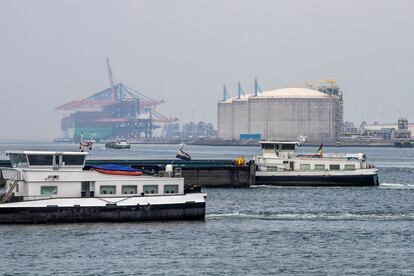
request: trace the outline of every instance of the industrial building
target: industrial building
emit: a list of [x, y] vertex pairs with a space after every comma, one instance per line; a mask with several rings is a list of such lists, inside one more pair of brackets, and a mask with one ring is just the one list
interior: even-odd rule
[[364, 121], [361, 125], [360, 130], [361, 131], [360, 136], [364, 137], [368, 137], [386, 139], [408, 139], [413, 137], [414, 131], [414, 123], [409, 123], [407, 118], [403, 118], [399, 118], [397, 123], [385, 123], [387, 124], [377, 122], [373, 124], [366, 124]]
[[310, 83], [307, 88], [292, 87], [261, 92], [256, 80], [254, 92], [249, 94], [244, 93], [239, 84], [238, 97], [229, 98], [225, 87], [223, 101], [218, 103], [218, 136], [223, 139], [246, 139], [246, 137], [260, 137], [260, 139], [296, 139], [302, 135], [307, 137], [307, 140], [329, 142], [336, 141], [342, 131], [343, 125], [343, 101], [342, 94], [334, 80], [324, 81], [324, 85], [316, 86]]
[[203, 121], [197, 123], [193, 122], [186, 123], [182, 125], [182, 129], [181, 131], [179, 123], [173, 123], [165, 124], [162, 133], [162, 137], [170, 139], [179, 138], [187, 139], [190, 138], [198, 138], [215, 137], [216, 133], [212, 123], [208, 123]]
[[101, 140], [119, 138], [125, 138], [152, 137], [153, 129], [161, 127], [155, 124], [156, 122], [166, 123], [176, 122], [177, 118], [167, 118], [155, 110], [155, 107], [162, 103], [162, 100], [155, 100], [121, 83], [114, 85], [113, 82], [111, 69], [107, 60], [108, 71], [110, 87], [91, 96], [82, 100], [74, 100], [55, 109], [68, 113], [61, 121], [62, 138], [74, 141], [79, 141], [81, 136], [86, 139]]

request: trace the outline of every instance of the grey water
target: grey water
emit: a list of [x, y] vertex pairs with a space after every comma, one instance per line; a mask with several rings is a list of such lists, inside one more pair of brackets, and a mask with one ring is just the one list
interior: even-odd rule
[[[324, 152], [365, 152], [371, 162], [378, 167], [380, 183], [379, 187], [353, 188], [272, 187], [262, 186], [245, 189], [203, 189], [208, 194], [206, 221], [200, 222], [103, 223], [48, 225], [0, 225], [0, 245], [1, 249], [0, 274], [11, 275], [226, 275], [414, 275], [414, 149], [378, 148], [326, 148]], [[91, 153], [90, 159], [110, 158], [119, 159], [173, 159], [179, 145], [132, 145], [131, 150], [107, 150], [101, 145], [97, 145]], [[249, 159], [260, 151], [255, 147], [228, 147], [186, 146], [185, 150], [195, 158], [219, 159], [236, 157], [242, 155]], [[6, 149], [59, 150], [77, 150], [77, 145], [65, 144], [32, 143], [28, 144], [0, 144], [0, 155], [4, 159]], [[303, 147], [302, 152], [315, 152], [316, 148]]]

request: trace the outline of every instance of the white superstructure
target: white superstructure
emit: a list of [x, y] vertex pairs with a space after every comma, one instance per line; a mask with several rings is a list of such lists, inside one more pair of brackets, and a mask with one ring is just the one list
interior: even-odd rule
[[17, 182], [15, 189], [13, 191], [14, 197], [23, 197], [23, 200], [43, 199], [48, 198], [81, 197], [84, 192], [84, 198], [88, 194], [93, 194], [94, 197], [105, 197], [151, 195], [180, 195], [184, 194], [184, 179], [176, 177], [159, 177], [139, 175], [140, 176], [128, 175], [114, 175], [106, 174], [93, 170], [83, 170], [85, 162], [85, 156], [89, 153], [83, 152], [21, 151], [9, 151], [8, 156], [10, 157], [12, 168], [2, 168], [2, 177], [7, 180]]
[[317, 154], [298, 154], [296, 150], [299, 145], [299, 142], [261, 141], [262, 154], [255, 157], [255, 163], [257, 167], [256, 174], [256, 183], [278, 184], [299, 185], [378, 185], [378, 172], [376, 168], [368, 163], [367, 164], [366, 155], [362, 153], [352, 154], [324, 154], [322, 144]]
[[[167, 177], [144, 175], [140, 172], [134, 170], [118, 171], [98, 169], [94, 170], [84, 170], [86, 152], [27, 151], [7, 151], [12, 168], [0, 168], [0, 179], [6, 184], [0, 195], [1, 202], [0, 208], [18, 208], [55, 206], [59, 207], [101, 207], [110, 204], [119, 207], [143, 205], [168, 205], [185, 204], [189, 202], [205, 204], [205, 194], [201, 193], [186, 194], [184, 188], [184, 179], [180, 177], [172, 177], [172, 173]], [[0, 213], [0, 222], [3, 217]]]

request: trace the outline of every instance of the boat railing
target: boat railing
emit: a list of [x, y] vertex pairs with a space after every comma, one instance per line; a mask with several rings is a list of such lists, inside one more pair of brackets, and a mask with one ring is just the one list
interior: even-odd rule
[[355, 157], [349, 156], [346, 154], [341, 153], [337, 154], [300, 154], [296, 155], [296, 157], [307, 158], [316, 158], [335, 159], [347, 159], [347, 160], [351, 159], [355, 159]]
[[0, 194], [0, 203], [4, 203], [8, 201], [12, 196], [15, 189], [19, 182], [19, 171], [16, 171], [16, 174], [12, 175], [12, 177], [8, 179], [7, 180], [5, 185], [1, 191]]

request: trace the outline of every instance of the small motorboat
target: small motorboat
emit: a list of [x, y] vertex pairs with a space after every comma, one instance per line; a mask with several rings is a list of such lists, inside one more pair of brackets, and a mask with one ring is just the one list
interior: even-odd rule
[[130, 145], [125, 139], [119, 139], [115, 142], [109, 142], [105, 144], [105, 148], [116, 149], [130, 149], [131, 146]]

